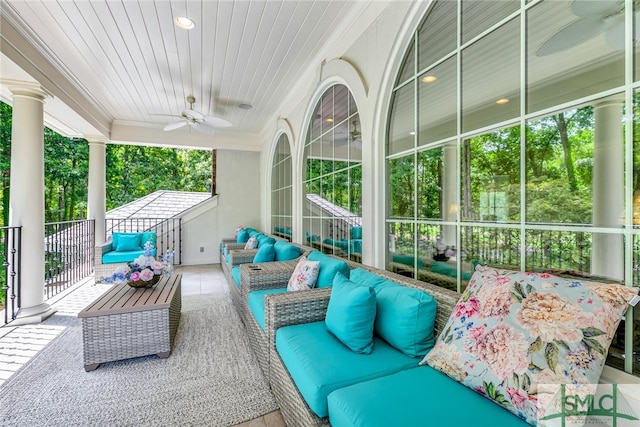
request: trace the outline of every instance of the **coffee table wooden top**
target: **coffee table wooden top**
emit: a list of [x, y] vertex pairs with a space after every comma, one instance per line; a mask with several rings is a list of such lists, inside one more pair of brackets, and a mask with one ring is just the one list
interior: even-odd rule
[[107, 315], [127, 313], [138, 311], [161, 309], [168, 309], [173, 296], [180, 286], [182, 274], [175, 274], [170, 276], [161, 278], [156, 285], [151, 288], [134, 288], [124, 283], [116, 285], [94, 301], [78, 313], [78, 317], [83, 318]]

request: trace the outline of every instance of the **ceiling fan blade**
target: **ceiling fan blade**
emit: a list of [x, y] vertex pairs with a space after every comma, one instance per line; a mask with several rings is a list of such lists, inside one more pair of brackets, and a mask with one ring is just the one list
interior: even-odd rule
[[205, 123], [197, 123], [197, 122], [191, 124], [194, 129], [199, 132], [205, 134], [209, 135], [213, 135], [215, 133], [215, 129], [207, 124]]
[[620, 11], [624, 8], [624, 1], [622, 0], [613, 1], [609, 0], [573, 0], [571, 4], [571, 10], [576, 16], [588, 18], [604, 18]]
[[218, 117], [209, 116], [205, 116], [204, 118], [204, 122], [208, 125], [214, 127], [220, 128], [231, 127], [232, 125], [233, 124], [228, 121]]
[[607, 28], [608, 26], [605, 20], [600, 18], [581, 18], [571, 23], [560, 30], [544, 42], [536, 51], [536, 56], [543, 56], [557, 53], [579, 45], [594, 37]]
[[176, 122], [168, 124], [162, 129], [165, 131], [169, 131], [177, 129], [187, 125], [188, 124], [187, 121], [183, 121], [185, 120], [177, 122]]

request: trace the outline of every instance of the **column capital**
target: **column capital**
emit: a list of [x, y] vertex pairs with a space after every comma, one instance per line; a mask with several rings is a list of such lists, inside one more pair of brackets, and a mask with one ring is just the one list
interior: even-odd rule
[[43, 101], [47, 98], [54, 96], [38, 83], [18, 80], [6, 79], [1, 79], [0, 84], [6, 85], [14, 97], [28, 97]]
[[106, 137], [102, 135], [84, 135], [84, 137], [87, 141], [89, 144], [104, 145], [108, 143], [109, 139]]

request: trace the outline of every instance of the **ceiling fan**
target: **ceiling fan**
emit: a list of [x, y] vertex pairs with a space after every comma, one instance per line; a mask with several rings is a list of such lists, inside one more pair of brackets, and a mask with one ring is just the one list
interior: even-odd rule
[[181, 112], [181, 120], [177, 122], [167, 124], [163, 129], [165, 131], [171, 131], [188, 125], [198, 132], [209, 135], [213, 135], [215, 132], [215, 128], [223, 128], [233, 126], [230, 122], [221, 118], [210, 116], [206, 116], [192, 108], [196, 100], [194, 96], [188, 95], [186, 100], [190, 105], [189, 109]]
[[565, 26], [544, 42], [536, 51], [536, 56], [543, 56], [557, 53], [581, 44], [603, 32], [609, 45], [616, 50], [624, 50], [625, 40], [624, 10], [625, 4], [624, 0], [607, 1], [587, 0], [572, 0], [571, 5], [571, 12], [579, 18]]

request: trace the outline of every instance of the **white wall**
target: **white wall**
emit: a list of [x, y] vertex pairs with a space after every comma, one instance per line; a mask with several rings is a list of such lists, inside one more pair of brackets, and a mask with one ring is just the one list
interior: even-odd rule
[[181, 226], [182, 234], [182, 265], [196, 265], [218, 263], [219, 259], [218, 214], [218, 197], [214, 197], [190, 209], [181, 216], [182, 220]]

